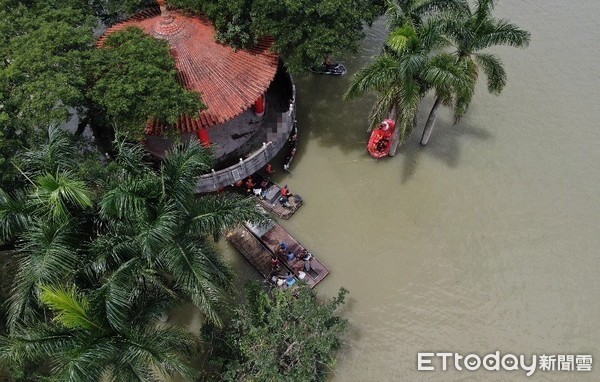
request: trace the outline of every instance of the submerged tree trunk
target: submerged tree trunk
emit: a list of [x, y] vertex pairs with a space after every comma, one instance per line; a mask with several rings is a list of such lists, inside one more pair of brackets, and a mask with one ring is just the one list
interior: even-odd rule
[[427, 145], [428, 141], [430, 137], [435, 123], [437, 111], [442, 104], [442, 100], [440, 96], [437, 96], [424, 128], [424, 129], [420, 144], [424, 146]]
[[388, 118], [396, 122], [396, 127], [393, 135], [390, 149], [389, 154], [389, 156], [395, 156], [399, 144], [400, 128], [398, 118], [397, 104], [394, 104], [388, 115]]

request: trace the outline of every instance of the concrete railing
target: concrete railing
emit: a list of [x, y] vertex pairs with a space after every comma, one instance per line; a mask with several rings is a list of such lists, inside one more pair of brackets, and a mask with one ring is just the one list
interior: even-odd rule
[[245, 159], [241, 158], [237, 164], [228, 167], [217, 171], [213, 169], [210, 173], [202, 175], [198, 180], [197, 193], [203, 193], [215, 191], [230, 185], [253, 174], [262, 168], [277, 155], [277, 154], [285, 145], [294, 126], [296, 113], [295, 104], [296, 91], [294, 83], [290, 75], [293, 97], [290, 103], [288, 111], [277, 116], [276, 121], [270, 121], [265, 123], [263, 128], [267, 129], [267, 136], [269, 141], [263, 143], [262, 147], [248, 155]]

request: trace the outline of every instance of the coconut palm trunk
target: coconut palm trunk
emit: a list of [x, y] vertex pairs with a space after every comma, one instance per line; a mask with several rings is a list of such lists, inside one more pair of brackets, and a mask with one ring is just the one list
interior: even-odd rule
[[396, 103], [394, 103], [389, 113], [388, 118], [396, 122], [396, 128], [393, 134], [392, 139], [391, 145], [389, 153], [389, 156], [395, 156], [398, 147], [400, 142], [400, 131], [398, 117], [398, 107]]
[[435, 122], [437, 116], [437, 112], [442, 104], [442, 98], [438, 95], [431, 110], [425, 125], [423, 133], [420, 144], [424, 146], [427, 145], [429, 139], [432, 133]]

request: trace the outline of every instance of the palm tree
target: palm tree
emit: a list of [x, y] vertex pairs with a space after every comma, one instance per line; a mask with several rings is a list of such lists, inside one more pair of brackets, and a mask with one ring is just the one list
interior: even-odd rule
[[433, 88], [441, 94], [450, 92], [464, 83], [467, 79], [465, 68], [448, 54], [442, 53], [434, 54], [437, 50], [447, 45], [447, 41], [443, 35], [443, 24], [436, 19], [429, 19], [418, 29], [409, 23], [391, 32], [385, 44], [383, 53], [375, 59], [374, 63], [361, 70], [353, 76], [349, 89], [344, 96], [346, 99], [360, 96], [369, 91], [375, 91], [378, 96], [370, 117], [371, 127], [384, 117], [398, 119], [397, 127], [398, 140], [402, 141], [406, 139], [415, 125], [420, 101], [427, 92]]
[[[21, 173], [29, 182], [28, 188], [11, 193], [0, 192], [0, 239], [15, 246], [18, 252], [17, 269], [8, 303], [8, 336], [0, 339], [0, 361], [16, 369], [27, 370], [27, 366], [38, 365], [56, 380], [117, 381], [149, 380], [155, 371], [165, 374], [176, 372], [189, 376], [193, 374], [183, 361], [191, 346], [190, 336], [173, 329], [161, 329], [156, 326], [156, 317], [183, 302], [192, 302], [214, 323], [221, 324], [220, 312], [233, 284], [232, 272], [217, 252], [213, 241], [227, 228], [244, 221], [262, 222], [266, 217], [256, 209], [254, 200], [225, 194], [199, 197], [195, 194], [196, 180], [202, 170], [209, 168], [210, 154], [197, 143], [176, 146], [157, 169], [144, 161], [144, 150], [139, 146], [119, 143], [117, 160], [111, 164], [102, 188], [93, 194], [77, 172], [77, 152], [69, 149], [70, 143], [63, 132], [51, 129], [47, 146], [29, 156]], [[56, 313], [54, 326], [47, 321], [51, 312]]]
[[79, 228], [86, 227], [86, 217], [93, 204], [91, 194], [84, 183], [76, 175], [76, 151], [67, 134], [52, 126], [48, 131], [48, 143], [42, 146], [39, 151], [29, 153], [24, 160], [26, 168], [20, 171], [30, 184], [27, 188], [10, 193], [0, 190], [0, 243], [15, 245], [18, 249], [17, 262], [17, 271], [14, 277], [9, 299], [8, 320], [8, 328], [14, 328], [18, 320], [30, 320], [40, 317], [41, 310], [36, 298], [40, 284], [53, 284], [74, 278], [81, 260], [81, 252], [78, 248], [78, 243], [86, 239], [85, 233]]
[[256, 210], [254, 200], [227, 195], [199, 197], [195, 195], [196, 180], [201, 170], [208, 168], [210, 156], [199, 144], [178, 145], [157, 171], [143, 161], [143, 148], [121, 143], [118, 158], [106, 183], [107, 190], [95, 204], [89, 191], [71, 167], [77, 155], [63, 146], [69, 144], [61, 132], [51, 129], [48, 146], [30, 157], [23, 174], [30, 182], [29, 188], [11, 194], [0, 192], [0, 240], [15, 244], [19, 253], [18, 266], [9, 300], [8, 323], [11, 330], [24, 321], [43, 320], [43, 310], [37, 298], [41, 285], [62, 285], [68, 280], [78, 280], [78, 285], [91, 290], [97, 288], [105, 298], [105, 308], [112, 325], [123, 328], [129, 324], [126, 312], [147, 293], [165, 295], [177, 301], [192, 301], [212, 322], [220, 323], [219, 311], [233, 283], [231, 272], [217, 252], [210, 237], [216, 238], [225, 229], [243, 221], [260, 221], [266, 217]]
[[[101, 287], [107, 297], [106, 302], [112, 324], [116, 326], [127, 325], [124, 314], [129, 308], [135, 296], [146, 293], [164, 294], [194, 303], [213, 323], [220, 324], [221, 320], [218, 312], [233, 286], [233, 275], [215, 249], [210, 237], [216, 238], [226, 229], [245, 221], [265, 221], [265, 216], [256, 209], [254, 200], [226, 194], [200, 197], [195, 196], [196, 179], [199, 173], [209, 167], [208, 157], [205, 149], [195, 142], [187, 146], [179, 145], [165, 158], [158, 173], [149, 168], [138, 165], [134, 170], [124, 163], [121, 171], [115, 175], [115, 186], [107, 192], [100, 201], [100, 227], [98, 239], [92, 244], [93, 260], [87, 267], [88, 272]], [[130, 163], [140, 163], [129, 159], [140, 155], [139, 148], [123, 145], [120, 150]]]
[[[506, 84], [506, 73], [499, 58], [491, 53], [485, 53], [481, 51], [494, 46], [503, 45], [517, 47], [526, 47], [530, 40], [530, 33], [505, 20], [492, 18], [492, 13], [497, 0], [478, 0], [474, 9], [467, 8], [466, 12], [454, 14], [446, 20], [446, 34], [456, 48], [456, 61], [465, 62], [471, 71], [471, 86], [474, 88], [479, 70], [483, 70], [487, 78], [488, 91], [493, 94], [500, 94]], [[471, 101], [474, 89], [462, 89], [455, 99], [455, 121], [459, 120], [462, 115], [466, 112]], [[433, 129], [437, 110], [444, 100], [444, 94], [438, 94], [424, 129], [421, 144], [426, 145]]]
[[198, 373], [190, 367], [189, 357], [198, 339], [194, 335], [176, 328], [160, 326], [158, 318], [169, 302], [155, 298], [148, 298], [129, 312], [128, 317], [132, 322], [125, 328], [116, 328], [111, 325], [103, 308], [103, 297], [94, 292], [83, 293], [74, 287], [53, 287], [41, 285], [39, 298], [48, 315], [52, 317], [52, 322], [20, 325], [7, 337], [0, 336], [0, 365], [10, 369], [15, 374], [37, 377], [40, 370], [51, 380], [76, 382], [81, 381], [142, 381], [157, 380], [158, 376], [171, 376], [178, 374], [189, 379], [196, 377]]
[[404, 26], [408, 23], [416, 28], [420, 27], [426, 19], [432, 16], [439, 16], [448, 13], [460, 13], [469, 9], [467, 0], [386, 0], [385, 3], [388, 28], [391, 30]]

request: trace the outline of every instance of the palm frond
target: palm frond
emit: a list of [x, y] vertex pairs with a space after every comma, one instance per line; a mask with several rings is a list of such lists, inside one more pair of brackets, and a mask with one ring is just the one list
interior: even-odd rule
[[267, 220], [265, 213], [256, 207], [256, 201], [252, 198], [245, 198], [228, 192], [227, 194], [207, 195], [195, 200], [190, 210], [188, 234], [193, 235], [213, 235], [218, 237], [223, 231], [236, 225], [248, 221], [258, 223], [263, 222]]
[[37, 367], [48, 366], [52, 363], [56, 355], [72, 349], [75, 342], [71, 333], [63, 328], [59, 329], [42, 324], [37, 324], [29, 323], [26, 325], [19, 325], [14, 327], [8, 336], [0, 336], [0, 365], [8, 369], [25, 371], [32, 365]]
[[477, 0], [474, 13], [473, 13], [474, 19], [480, 24], [485, 20], [489, 18], [494, 8], [496, 3], [499, 0]]
[[12, 242], [20, 235], [24, 232], [31, 222], [30, 212], [27, 206], [27, 191], [23, 190], [17, 190], [13, 195], [7, 194], [4, 190], [0, 189], [0, 244]]
[[453, 55], [447, 54], [438, 54], [431, 59], [424, 73], [425, 80], [437, 89], [444, 89], [449, 90], [450, 94], [455, 89], [470, 85], [469, 83], [470, 73], [467, 72], [467, 66], [462, 62], [457, 60]]
[[500, 59], [496, 56], [492, 54], [478, 53], [474, 55], [475, 62], [482, 68], [487, 78], [487, 83], [488, 91], [493, 94], [499, 94], [503, 89], [506, 84], [507, 76]]
[[146, 154], [146, 150], [142, 144], [133, 144], [128, 142], [123, 139], [118, 139], [113, 143], [118, 154], [115, 159], [116, 164], [126, 173], [133, 175], [138, 175], [150, 172], [151, 171], [144, 161]]
[[166, 246], [175, 239], [177, 234], [181, 228], [181, 224], [183, 220], [182, 214], [178, 211], [174, 205], [161, 203], [156, 211], [147, 220], [138, 222], [137, 227], [136, 243], [140, 246], [141, 252], [146, 257], [159, 253], [160, 249]]
[[530, 33], [505, 20], [500, 20], [496, 21], [491, 21], [480, 27], [478, 31], [477, 36], [472, 45], [472, 51], [474, 52], [495, 46], [527, 47], [530, 41], [531, 35]]
[[414, 6], [412, 12], [423, 17], [434, 15], [438, 15], [450, 12], [458, 14], [463, 14], [468, 11], [469, 5], [467, 0], [424, 0], [426, 1], [417, 2]]
[[106, 219], [115, 218], [133, 220], [147, 218], [150, 201], [159, 199], [161, 195], [161, 191], [159, 183], [157, 179], [154, 175], [149, 174], [140, 176], [126, 175], [116, 187], [106, 192], [100, 203], [100, 215]]
[[13, 328], [19, 320], [25, 319], [29, 316], [34, 316], [38, 307], [37, 300], [38, 289], [40, 285], [55, 285], [71, 278], [77, 269], [80, 259], [76, 244], [79, 239], [74, 230], [69, 224], [44, 223], [31, 226], [25, 236], [25, 244], [19, 256], [18, 263], [18, 271], [14, 278], [10, 296], [8, 300], [9, 305], [8, 314], [8, 325]]
[[187, 298], [203, 312], [209, 320], [219, 325], [223, 324], [218, 310], [225, 296], [225, 291], [231, 290], [233, 276], [230, 269], [219, 256], [215, 255], [214, 250], [205, 245], [201, 247], [193, 243], [173, 245], [163, 252], [164, 263], [166, 269], [185, 294]]
[[59, 172], [74, 172], [77, 168], [77, 163], [78, 153], [72, 139], [71, 135], [57, 126], [52, 126], [48, 128], [48, 141], [37, 150], [27, 152], [24, 156], [24, 163], [28, 174], [32, 177], [42, 176], [47, 173], [53, 174]]
[[115, 363], [116, 368], [114, 372], [116, 373], [124, 367], [129, 367], [135, 370], [135, 374], [157, 377], [152, 370], [153, 367], [165, 376], [172, 376], [176, 373], [191, 381], [198, 377], [198, 372], [190, 366], [190, 358], [183, 355], [192, 353], [192, 349], [197, 345], [198, 339], [190, 333], [177, 328], [159, 328], [145, 327], [128, 331], [119, 356]]
[[93, 205], [91, 194], [84, 181], [78, 180], [72, 173], [66, 172], [54, 174], [48, 173], [39, 177], [36, 181], [36, 188], [33, 203], [36, 208], [46, 212], [50, 218], [58, 220], [63, 220], [68, 218], [73, 215], [74, 210], [79, 210], [89, 208]]
[[401, 55], [405, 51], [409, 49], [416, 43], [417, 37], [417, 33], [413, 27], [409, 25], [405, 25], [405, 26], [397, 28], [390, 33], [386, 41], [386, 46], [391, 49], [397, 54]]
[[360, 97], [370, 91], [385, 92], [393, 83], [397, 82], [397, 78], [399, 70], [399, 65], [397, 60], [386, 54], [377, 57], [372, 64], [360, 70], [351, 78], [349, 87], [343, 97], [345, 99], [351, 99]]
[[104, 314], [110, 326], [119, 330], [123, 330], [131, 324], [131, 309], [133, 305], [135, 296], [139, 290], [138, 284], [140, 280], [139, 274], [141, 265], [139, 258], [134, 258], [118, 266], [108, 277], [102, 279], [102, 285], [96, 292], [95, 300], [97, 306], [101, 306]]
[[196, 190], [198, 177], [204, 172], [210, 169], [212, 162], [212, 155], [209, 149], [205, 148], [196, 140], [192, 140], [186, 144], [176, 144], [166, 156], [162, 164], [161, 173], [164, 183], [164, 193], [177, 200], [183, 205], [188, 198], [194, 195]]
[[102, 330], [102, 326], [93, 319], [89, 313], [89, 301], [85, 296], [79, 293], [75, 287], [66, 288], [47, 285], [40, 286], [41, 290], [40, 297], [41, 302], [56, 313], [54, 321], [69, 329], [73, 329]]

